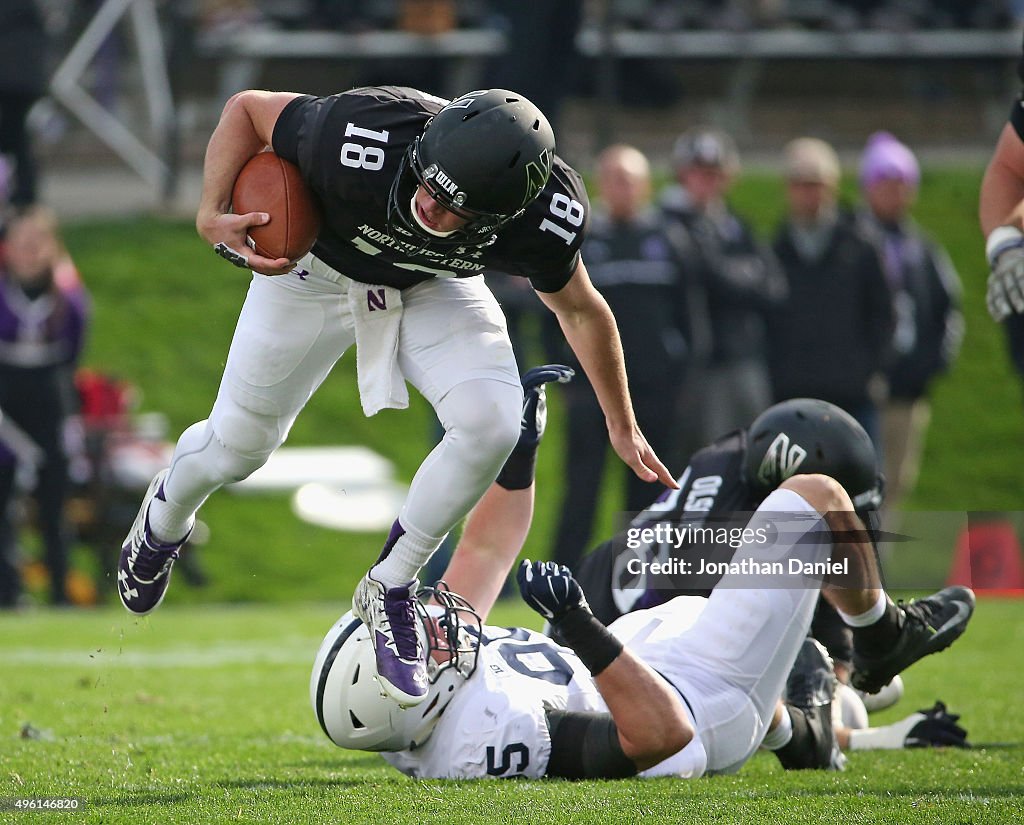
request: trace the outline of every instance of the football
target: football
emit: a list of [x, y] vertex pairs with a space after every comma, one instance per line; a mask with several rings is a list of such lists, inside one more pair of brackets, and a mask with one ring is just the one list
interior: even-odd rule
[[249, 236], [253, 249], [261, 255], [270, 258], [286, 258], [293, 262], [306, 254], [314, 244], [320, 228], [320, 211], [317, 201], [302, 178], [298, 167], [269, 150], [256, 155], [244, 165], [235, 181], [232, 198], [232, 211], [238, 215], [258, 211], [270, 214], [270, 221], [264, 225], [250, 227]]

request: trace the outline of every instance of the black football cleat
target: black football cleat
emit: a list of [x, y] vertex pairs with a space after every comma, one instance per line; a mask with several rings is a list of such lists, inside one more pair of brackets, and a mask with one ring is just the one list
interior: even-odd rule
[[901, 626], [895, 645], [883, 655], [862, 655], [854, 648], [851, 682], [854, 688], [869, 693], [877, 693], [895, 676], [923, 657], [940, 651], [948, 647], [964, 632], [975, 606], [975, 596], [969, 588], [954, 585], [927, 597], [901, 606]]
[[179, 542], [172, 544], [162, 544], [154, 539], [150, 531], [148, 515], [150, 504], [155, 497], [163, 495], [163, 483], [169, 471], [164, 468], [153, 480], [144, 498], [136, 519], [122, 546], [118, 567], [118, 591], [121, 601], [129, 612], [139, 616], [147, 615], [158, 607], [165, 596], [174, 563], [178, 559], [181, 548], [187, 542], [192, 530]]
[[785, 770], [817, 769], [822, 770], [845, 770], [846, 760], [836, 739], [832, 717], [832, 704], [837, 685], [837, 681], [832, 661], [824, 647], [814, 639], [809, 638], [804, 640], [787, 681], [785, 708], [792, 720], [793, 736], [789, 743], [774, 752]]

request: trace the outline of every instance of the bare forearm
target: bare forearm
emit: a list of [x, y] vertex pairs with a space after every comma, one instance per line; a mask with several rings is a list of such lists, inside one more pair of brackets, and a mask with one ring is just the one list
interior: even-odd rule
[[982, 232], [987, 236], [1000, 225], [1013, 225], [1024, 230], [1024, 145], [1011, 126], [1007, 125], [1000, 137], [995, 151], [983, 178], [979, 203], [979, 220]]
[[489, 612], [500, 593], [507, 575], [524, 544], [532, 518], [534, 497], [534, 486], [520, 490], [507, 490], [493, 483], [467, 519], [460, 541], [444, 574], [444, 579], [452, 590], [464, 596], [485, 621]]
[[244, 92], [232, 97], [225, 106], [221, 118], [208, 143], [204, 162], [202, 194], [196, 223], [202, 233], [202, 221], [206, 216], [225, 213], [230, 205], [232, 188], [240, 170], [247, 160], [262, 150], [267, 144], [257, 131], [247, 106], [247, 96], [254, 93]]
[[625, 648], [614, 661], [594, 678], [616, 725], [623, 751], [642, 770], [652, 767], [680, 750], [693, 738], [693, 732], [678, 694], [665, 680]]
[[630, 428], [635, 424], [635, 419], [632, 409], [621, 343], [615, 319], [603, 297], [595, 291], [593, 302], [572, 312], [559, 315], [559, 322], [567, 341], [579, 360], [594, 390], [606, 418], [609, 430]]

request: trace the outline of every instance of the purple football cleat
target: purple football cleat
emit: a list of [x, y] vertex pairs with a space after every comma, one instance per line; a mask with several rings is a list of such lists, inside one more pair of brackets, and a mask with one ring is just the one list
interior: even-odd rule
[[158, 473], [151, 483], [132, 528], [123, 544], [118, 565], [118, 591], [120, 599], [128, 611], [136, 615], [143, 616], [153, 611], [162, 601], [169, 583], [172, 566], [192, 530], [180, 542], [173, 544], [164, 544], [155, 540], [149, 529], [148, 516], [149, 505], [156, 496], [163, 497], [163, 482], [169, 470], [165, 469]]
[[414, 606], [415, 592], [418, 583], [414, 580], [406, 585], [387, 589], [367, 573], [358, 586], [353, 597], [353, 611], [369, 628], [374, 648], [379, 682], [385, 693], [405, 708], [416, 705], [426, 699], [428, 688], [424, 651], [417, 630], [417, 618]]

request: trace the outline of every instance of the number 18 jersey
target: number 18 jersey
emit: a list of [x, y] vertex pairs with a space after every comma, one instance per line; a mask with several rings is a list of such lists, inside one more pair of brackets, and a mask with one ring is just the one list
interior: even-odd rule
[[490, 270], [529, 278], [535, 290], [554, 293], [566, 285], [578, 264], [589, 208], [585, 187], [578, 173], [556, 156], [551, 176], [542, 191], [518, 218], [501, 227], [493, 244], [434, 248], [400, 228], [389, 226], [388, 203], [394, 179], [407, 149], [431, 117], [447, 104], [446, 100], [410, 88], [387, 86], [359, 88], [327, 97], [300, 96], [286, 105], [273, 129], [273, 149], [280, 156], [296, 164], [323, 208], [323, 222], [312, 253], [342, 274], [358, 282], [405, 288], [433, 277], [469, 277]]

